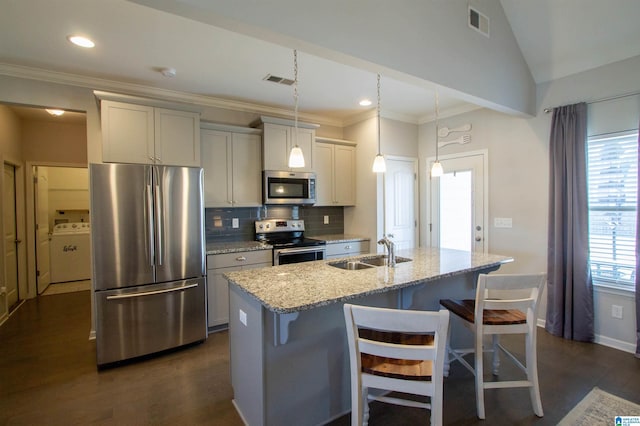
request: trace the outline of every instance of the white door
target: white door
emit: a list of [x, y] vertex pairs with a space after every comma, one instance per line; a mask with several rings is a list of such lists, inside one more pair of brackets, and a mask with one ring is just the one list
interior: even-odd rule
[[384, 175], [385, 203], [385, 231], [395, 244], [398, 250], [415, 248], [417, 239], [417, 187], [416, 183], [417, 171], [417, 159], [388, 156], [385, 157], [387, 170]]
[[4, 259], [5, 267], [4, 280], [7, 291], [7, 306], [9, 311], [18, 304], [20, 300], [20, 296], [18, 288], [18, 263], [17, 248], [18, 242], [17, 237], [16, 214], [16, 186], [15, 167], [5, 163], [4, 166], [3, 189], [3, 217], [4, 239]]
[[37, 283], [38, 294], [42, 294], [46, 289], [50, 283], [50, 277], [49, 218], [49, 209], [48, 194], [49, 190], [48, 177], [48, 169], [42, 166], [38, 167], [34, 167], [34, 174], [36, 178], [35, 200], [36, 240]]
[[[430, 246], [448, 248], [469, 251], [487, 252], [488, 248], [486, 235], [488, 206], [486, 192], [487, 153], [484, 151], [439, 158], [444, 170], [443, 176], [436, 178], [430, 178], [430, 215], [429, 219], [430, 227]], [[427, 170], [431, 169], [432, 162], [429, 162]]]

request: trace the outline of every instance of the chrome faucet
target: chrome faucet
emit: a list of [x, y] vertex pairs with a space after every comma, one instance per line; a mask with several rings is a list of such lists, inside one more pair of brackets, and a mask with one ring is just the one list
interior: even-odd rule
[[394, 241], [390, 240], [389, 236], [382, 236], [384, 237], [377, 242], [379, 244], [385, 245], [387, 249], [388, 253], [388, 266], [391, 267], [396, 267], [395, 246]]

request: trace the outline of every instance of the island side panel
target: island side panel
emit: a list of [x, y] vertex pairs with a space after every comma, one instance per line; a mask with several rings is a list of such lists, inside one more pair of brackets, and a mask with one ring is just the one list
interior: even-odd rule
[[252, 426], [265, 425], [264, 368], [263, 306], [259, 302], [241, 290], [235, 285], [229, 284], [229, 335], [231, 378], [234, 396], [233, 403], [245, 423]]
[[[296, 319], [288, 323], [288, 340], [282, 345], [278, 337], [279, 314], [265, 312], [265, 361], [265, 369], [266, 425], [295, 425], [299, 426], [323, 424], [351, 411], [349, 359], [343, 310], [344, 303], [334, 303], [329, 305], [299, 312]], [[397, 290], [384, 293], [356, 298], [348, 302], [369, 306], [396, 307], [399, 299]]]

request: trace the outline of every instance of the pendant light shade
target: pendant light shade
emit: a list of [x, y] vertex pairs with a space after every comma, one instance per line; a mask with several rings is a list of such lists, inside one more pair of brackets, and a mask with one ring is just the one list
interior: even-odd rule
[[384, 157], [382, 154], [379, 154], [375, 157], [373, 165], [372, 170], [375, 173], [385, 173], [386, 171], [386, 165]]
[[435, 135], [436, 155], [436, 159], [432, 166], [431, 171], [431, 177], [439, 177], [443, 175], [443, 168], [438, 158], [438, 132], [439, 128], [438, 124], [439, 114], [439, 101], [438, 92], [436, 88], [435, 97]]
[[436, 160], [432, 165], [431, 174], [432, 177], [439, 177], [443, 175], [443, 168], [440, 162]]
[[[305, 162], [303, 153], [300, 147], [296, 144], [291, 150], [289, 155], [288, 166], [291, 168], [300, 168], [305, 167]], [[297, 131], [297, 127], [295, 130]]]
[[378, 153], [375, 158], [373, 163], [372, 170], [375, 173], [386, 173], [386, 165], [384, 157], [381, 153], [380, 118], [380, 74], [377, 74], [377, 127], [378, 149]]
[[288, 168], [300, 168], [305, 167], [305, 162], [302, 150], [298, 145], [298, 73], [297, 52], [294, 48], [294, 85], [293, 83], [294, 91], [294, 133], [293, 137], [294, 145], [290, 152], [288, 163]]

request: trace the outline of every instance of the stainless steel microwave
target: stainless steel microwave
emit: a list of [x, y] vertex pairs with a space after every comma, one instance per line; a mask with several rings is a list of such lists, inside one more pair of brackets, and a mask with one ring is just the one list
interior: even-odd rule
[[278, 205], [289, 204], [293, 205], [308, 204], [314, 204], [316, 201], [316, 177], [315, 173], [307, 172], [269, 171], [263, 171], [263, 200], [264, 204], [274, 204]]

